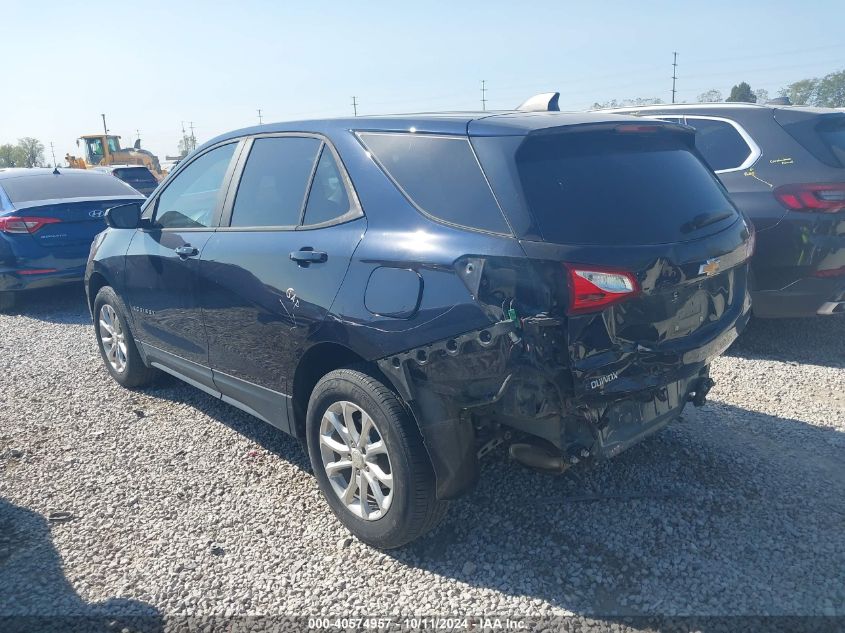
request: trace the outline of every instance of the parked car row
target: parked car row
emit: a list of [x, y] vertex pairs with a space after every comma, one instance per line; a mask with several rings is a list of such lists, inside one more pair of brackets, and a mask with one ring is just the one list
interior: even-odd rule
[[[836, 307], [815, 312], [839, 312], [842, 299], [843, 205], [840, 171], [813, 171], [796, 148], [787, 155], [751, 135], [752, 123], [727, 123], [754, 150], [733, 168], [719, 169], [716, 139], [703, 129], [712, 114], [651, 112], [621, 113], [514, 112], [353, 118], [266, 125], [225, 134], [203, 145], [180, 164], [146, 202], [139, 196], [109, 201], [105, 229], [92, 240], [84, 282], [106, 370], [122, 386], [140, 387], [166, 371], [304, 441], [322, 493], [340, 520], [363, 541], [384, 548], [401, 546], [434, 527], [450, 501], [475, 485], [481, 456], [507, 440], [511, 457], [532, 467], [559, 472], [582, 460], [610, 458], [677, 419], [687, 402], [702, 405], [712, 384], [708, 365], [738, 337], [751, 315], [751, 293], [788, 292], [769, 268], [771, 236], [803, 231], [804, 249], [791, 266], [797, 290]], [[769, 151], [796, 167], [788, 188], [768, 182], [766, 201], [726, 187], [731, 171], [743, 170], [739, 182], [769, 179]], [[782, 117], [779, 127], [798, 121], [804, 141], [820, 129], [829, 160], [841, 160], [837, 119], [824, 113]], [[756, 265], [755, 239], [767, 252]], [[31, 240], [45, 227], [32, 225]]]
[[697, 105], [667, 105], [621, 110], [617, 112], [687, 124], [696, 129], [697, 147], [729, 192], [734, 203], [754, 223], [757, 244], [752, 266], [752, 294], [755, 315], [762, 317], [789, 317], [833, 314], [845, 311], [845, 135], [845, 113], [829, 108], [782, 107], [748, 104], [701, 104]]

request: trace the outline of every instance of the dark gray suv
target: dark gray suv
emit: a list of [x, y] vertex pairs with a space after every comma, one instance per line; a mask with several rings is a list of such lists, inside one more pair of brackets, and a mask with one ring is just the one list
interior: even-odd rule
[[756, 251], [751, 264], [753, 308], [755, 315], [763, 317], [791, 317], [845, 313], [845, 111], [825, 108], [729, 103], [663, 105], [613, 111], [691, 125], [696, 131], [696, 146], [724, 184], [736, 205], [750, 218], [756, 230]]

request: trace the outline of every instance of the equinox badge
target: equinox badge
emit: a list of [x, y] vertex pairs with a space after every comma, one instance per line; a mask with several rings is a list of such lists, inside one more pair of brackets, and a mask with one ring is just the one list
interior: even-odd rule
[[704, 274], [709, 277], [717, 274], [720, 270], [720, 261], [717, 257], [712, 259], [708, 259], [705, 263], [700, 265], [698, 273], [700, 274]]

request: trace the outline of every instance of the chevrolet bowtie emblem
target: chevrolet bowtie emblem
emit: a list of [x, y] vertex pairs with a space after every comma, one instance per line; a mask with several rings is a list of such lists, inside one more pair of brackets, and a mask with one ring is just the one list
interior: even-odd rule
[[705, 263], [700, 265], [698, 273], [703, 274], [707, 276], [712, 276], [716, 274], [720, 271], [720, 261], [717, 257], [713, 259], [708, 259]]

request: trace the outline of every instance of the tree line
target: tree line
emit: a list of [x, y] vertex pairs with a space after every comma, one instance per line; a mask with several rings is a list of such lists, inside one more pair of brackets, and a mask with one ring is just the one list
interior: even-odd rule
[[[821, 77], [804, 79], [794, 82], [779, 90], [779, 97], [787, 97], [792, 104], [839, 108], [845, 107], [845, 70], [840, 70]], [[766, 103], [770, 99], [768, 91], [764, 89], [753, 90], [746, 81], [733, 86], [728, 97], [724, 98], [720, 90], [712, 89], [698, 95], [697, 101], [702, 103], [727, 102]], [[634, 107], [665, 103], [659, 98], [652, 97], [618, 100], [614, 99], [606, 102], [594, 102], [593, 109], [603, 108]]]
[[36, 139], [31, 137], [19, 138], [17, 144], [4, 144], [0, 145], [0, 168], [5, 167], [37, 167], [44, 166], [44, 145]]

